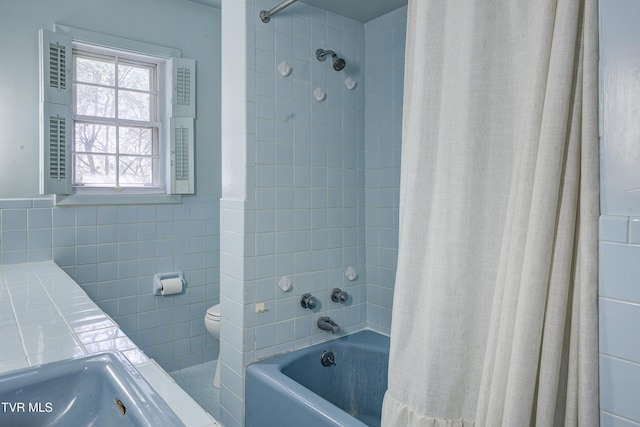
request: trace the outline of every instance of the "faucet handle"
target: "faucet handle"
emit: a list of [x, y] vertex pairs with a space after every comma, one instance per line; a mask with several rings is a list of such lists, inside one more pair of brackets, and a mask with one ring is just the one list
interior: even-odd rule
[[331, 300], [334, 302], [338, 303], [343, 303], [343, 304], [348, 300], [348, 296], [347, 292], [342, 291], [340, 288], [334, 288], [332, 291], [331, 296]]
[[302, 295], [302, 297], [300, 303], [303, 308], [314, 309], [317, 305], [317, 299], [309, 293], [306, 293]]
[[335, 355], [333, 351], [327, 349], [322, 352], [321, 357], [321, 362], [322, 366], [327, 367], [334, 365], [335, 365]]

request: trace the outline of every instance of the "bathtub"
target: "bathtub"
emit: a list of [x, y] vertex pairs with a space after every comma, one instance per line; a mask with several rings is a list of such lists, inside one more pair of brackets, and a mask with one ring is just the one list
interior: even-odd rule
[[[247, 367], [245, 389], [245, 423], [247, 427], [277, 426], [281, 427], [370, 426], [380, 426], [382, 402], [387, 386], [387, 374], [389, 351], [389, 338], [369, 330], [365, 330], [327, 342], [253, 363]], [[325, 367], [320, 359], [326, 349], [333, 353], [333, 365], [329, 353], [325, 353]]]

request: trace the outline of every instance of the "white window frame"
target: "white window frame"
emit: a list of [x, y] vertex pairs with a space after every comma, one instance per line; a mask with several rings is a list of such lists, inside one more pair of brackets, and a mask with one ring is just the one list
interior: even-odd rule
[[[166, 150], [165, 138], [163, 138], [162, 124], [166, 119], [164, 113], [160, 107], [163, 103], [164, 91], [160, 83], [164, 60], [154, 57], [130, 54], [121, 50], [101, 48], [73, 41], [73, 67], [75, 71], [77, 57], [89, 59], [113, 61], [114, 65], [124, 63], [152, 69], [149, 94], [151, 95], [150, 102], [150, 119], [143, 122], [134, 122], [123, 119], [117, 115], [113, 118], [103, 119], [99, 117], [79, 115], [76, 109], [77, 94], [76, 89], [78, 85], [84, 85], [84, 82], [79, 82], [73, 75], [73, 124], [74, 132], [77, 123], [101, 123], [111, 125], [117, 128], [129, 125], [138, 126], [142, 124], [151, 129], [158, 154], [157, 167], [154, 171], [152, 184], [147, 186], [124, 186], [120, 185], [112, 186], [78, 183], [76, 179], [75, 158], [72, 162], [74, 168], [72, 181], [73, 191], [77, 194], [93, 194], [117, 192], [139, 194], [165, 194], [166, 190], [162, 160], [165, 156]], [[115, 163], [116, 170], [118, 170], [119, 162], [119, 142], [116, 142]], [[72, 156], [77, 153], [75, 145], [75, 132], [72, 146]], [[117, 96], [119, 88], [117, 78], [114, 88]], [[118, 180], [118, 172], [115, 179]]]
[[[132, 188], [122, 192], [119, 188], [79, 187], [72, 188], [71, 151], [73, 120], [71, 92], [72, 79], [68, 79], [67, 88], [65, 92], [47, 87], [46, 80], [47, 66], [41, 64], [41, 194], [55, 194], [56, 205], [175, 203], [180, 203], [182, 194], [194, 194], [194, 164], [195, 92], [195, 61], [182, 58], [180, 50], [93, 32], [56, 24], [54, 34], [41, 29], [41, 44], [51, 34], [68, 48], [67, 69], [74, 67], [70, 45], [89, 46], [95, 51], [106, 50], [122, 51], [147, 58], [158, 58], [158, 89], [161, 94], [157, 104], [162, 123], [159, 130], [160, 170], [161, 184], [151, 189]], [[47, 172], [50, 164], [48, 140], [59, 135], [48, 127], [48, 118], [54, 115], [66, 124], [67, 149], [63, 151], [62, 160], [66, 156], [67, 180], [48, 180]], [[182, 166], [186, 174], [176, 174], [176, 165]], [[45, 54], [41, 45], [41, 59], [44, 64]], [[188, 97], [180, 96], [187, 91]], [[176, 140], [180, 149], [176, 151]], [[184, 75], [190, 78], [180, 80]]]

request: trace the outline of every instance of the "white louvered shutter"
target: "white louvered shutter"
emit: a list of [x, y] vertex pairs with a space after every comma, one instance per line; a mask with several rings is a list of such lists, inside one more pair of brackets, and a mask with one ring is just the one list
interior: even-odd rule
[[72, 102], [72, 49], [70, 36], [41, 29], [39, 33], [40, 51], [40, 194], [71, 194], [71, 178]]
[[194, 129], [194, 118], [171, 118], [171, 172], [172, 194], [194, 194], [194, 169], [193, 165]]
[[170, 194], [193, 194], [195, 189], [194, 174], [194, 153], [196, 104], [196, 69], [194, 60], [174, 57], [171, 61], [171, 79], [172, 89], [170, 141], [171, 147], [171, 161]]
[[196, 118], [195, 92], [196, 86], [196, 67], [195, 60], [183, 58], [171, 58], [172, 77], [172, 117], [187, 117]]

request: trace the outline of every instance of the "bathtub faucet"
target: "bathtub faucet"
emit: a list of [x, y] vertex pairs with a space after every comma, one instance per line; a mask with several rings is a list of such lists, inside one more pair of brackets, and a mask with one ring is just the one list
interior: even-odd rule
[[339, 333], [340, 331], [340, 327], [333, 321], [332, 321], [330, 317], [320, 317], [317, 322], [317, 325], [319, 329], [323, 330], [330, 331], [334, 334]]

